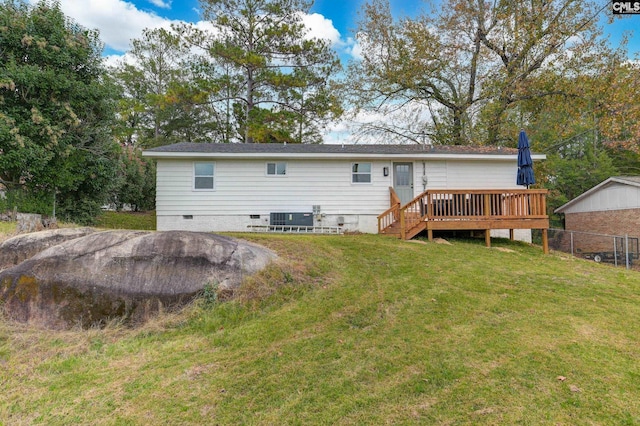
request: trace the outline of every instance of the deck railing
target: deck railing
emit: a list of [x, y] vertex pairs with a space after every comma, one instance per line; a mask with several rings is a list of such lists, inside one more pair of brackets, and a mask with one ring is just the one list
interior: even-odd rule
[[390, 186], [390, 203], [391, 207], [384, 212], [378, 216], [378, 232], [381, 233], [385, 229], [389, 228], [395, 223], [400, 222], [400, 216], [401, 202], [394, 189]]
[[400, 223], [401, 238], [405, 237], [404, 233], [426, 221], [520, 220], [529, 219], [547, 219], [546, 198], [547, 190], [539, 189], [507, 190], [428, 190], [416, 197], [404, 206], [394, 205], [378, 217], [379, 232], [382, 232], [396, 222]]
[[[422, 205], [427, 220], [466, 219], [542, 219], [547, 217], [546, 208], [546, 198], [547, 190], [524, 190], [429, 190], [412, 200], [416, 205]], [[409, 210], [411, 216], [416, 209], [413, 205]]]

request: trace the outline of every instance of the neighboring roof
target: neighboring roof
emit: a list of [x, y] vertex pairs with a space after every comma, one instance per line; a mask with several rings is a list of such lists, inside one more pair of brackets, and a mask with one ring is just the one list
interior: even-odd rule
[[[517, 155], [517, 149], [512, 148], [471, 146], [409, 145], [363, 144], [359, 145], [319, 144], [281, 144], [267, 143], [263, 144], [225, 143], [180, 143], [172, 145], [158, 147], [144, 151], [144, 155], [153, 158], [216, 157], [250, 157], [254, 158], [267, 157], [324, 158], [354, 157], [363, 158], [398, 157], [410, 157], [449, 158], [453, 157], [484, 158], [490, 157], [511, 159]], [[534, 159], [545, 159], [545, 155], [533, 155]]]
[[640, 188], [640, 176], [618, 176], [616, 177], [611, 177], [600, 183], [582, 194], [563, 205], [554, 210], [555, 213], [562, 213], [573, 205], [586, 198], [605, 187], [609, 186], [616, 183], [626, 185], [632, 186]]

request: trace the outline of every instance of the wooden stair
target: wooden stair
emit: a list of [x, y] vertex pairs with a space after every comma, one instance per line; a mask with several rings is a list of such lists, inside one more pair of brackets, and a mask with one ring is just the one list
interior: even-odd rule
[[395, 237], [400, 238], [401, 238], [401, 229], [400, 222], [394, 222], [392, 225], [382, 231], [381, 234]]
[[[419, 214], [414, 217], [419, 220], [416, 225], [408, 228], [405, 232], [405, 239], [411, 239], [418, 235], [422, 231], [426, 230], [426, 222], [419, 217]], [[381, 234], [391, 236], [397, 238], [402, 238], [402, 227], [400, 221], [396, 221], [382, 231]]]

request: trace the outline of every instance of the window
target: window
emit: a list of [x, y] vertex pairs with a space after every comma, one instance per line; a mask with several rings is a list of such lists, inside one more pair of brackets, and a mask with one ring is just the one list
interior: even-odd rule
[[286, 175], [287, 167], [287, 163], [285, 162], [270, 162], [268, 163], [267, 164], [267, 175], [270, 176], [282, 176]]
[[214, 173], [215, 167], [214, 163], [194, 163], [194, 190], [214, 190]]
[[371, 183], [371, 163], [352, 163], [352, 183]]

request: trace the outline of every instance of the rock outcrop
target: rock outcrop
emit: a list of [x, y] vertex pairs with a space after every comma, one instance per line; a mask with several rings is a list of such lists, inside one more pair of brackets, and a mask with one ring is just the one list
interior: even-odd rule
[[[121, 318], [134, 322], [144, 319], [156, 312], [181, 306], [190, 301], [208, 284], [224, 289], [232, 289], [239, 285], [245, 275], [254, 273], [262, 269], [276, 257], [274, 253], [262, 247], [243, 241], [213, 234], [177, 231], [161, 232], [121, 231], [106, 231], [92, 233], [54, 245], [0, 273], [0, 303], [9, 317], [18, 321], [37, 324], [52, 328], [63, 328], [79, 325], [85, 327], [103, 324], [111, 318]], [[14, 242], [12, 247], [19, 247], [20, 243]]]
[[48, 248], [70, 240], [76, 239], [97, 231], [92, 228], [63, 228], [52, 230], [23, 234], [18, 235], [6, 240], [0, 244], [0, 270], [15, 266], [27, 259], [32, 257]]

